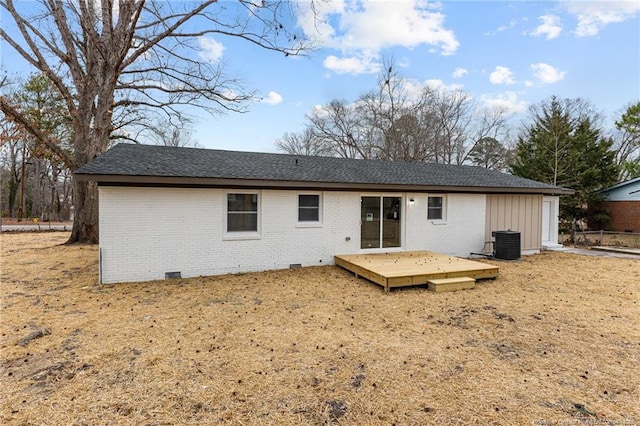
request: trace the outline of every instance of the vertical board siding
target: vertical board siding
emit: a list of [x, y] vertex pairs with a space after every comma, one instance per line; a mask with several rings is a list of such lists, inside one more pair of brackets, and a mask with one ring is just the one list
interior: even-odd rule
[[487, 198], [485, 230], [485, 240], [489, 242], [492, 238], [491, 234], [494, 231], [509, 230], [521, 232], [521, 250], [538, 250], [541, 248], [542, 216], [542, 195], [489, 194]]

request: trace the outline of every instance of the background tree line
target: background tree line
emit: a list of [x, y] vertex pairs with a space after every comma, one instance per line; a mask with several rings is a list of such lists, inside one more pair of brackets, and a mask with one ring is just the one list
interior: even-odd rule
[[299, 133], [287, 133], [276, 141], [276, 146], [284, 152], [303, 155], [324, 155], [348, 158], [376, 159], [393, 161], [430, 162], [452, 164], [477, 164], [491, 169], [505, 170], [511, 151], [505, 143], [509, 138], [509, 115], [504, 108], [487, 108], [477, 103], [469, 93], [461, 89], [445, 90], [427, 86], [416, 92], [407, 81], [399, 75], [393, 64], [387, 61], [378, 79], [376, 87], [352, 101], [336, 99], [327, 104], [315, 108], [307, 115], [305, 129]]
[[[0, 111], [0, 204], [2, 217], [20, 219], [27, 218], [38, 218], [44, 221], [61, 221], [73, 219], [73, 175], [70, 169], [60, 157], [46, 148], [18, 122], [9, 119]], [[49, 79], [42, 74], [33, 74], [22, 84], [8, 94], [12, 101], [20, 105], [24, 115], [61, 148], [65, 152], [72, 154], [71, 140], [73, 131], [70, 119], [64, 108], [62, 97]], [[135, 136], [125, 138], [137, 143], [148, 143], [169, 146], [200, 146], [192, 137], [191, 122], [184, 116], [178, 123], [160, 120], [146, 124]], [[116, 140], [124, 138], [112, 138]]]
[[[0, 28], [0, 38], [27, 66], [45, 76], [61, 99], [60, 115], [68, 120], [69, 135], [64, 141], [55, 133], [51, 133], [21, 101], [11, 93], [16, 82], [0, 80], [0, 109], [3, 113], [2, 120], [16, 124], [16, 130], [29, 135], [21, 144], [20, 177], [26, 176], [27, 158], [41, 158], [35, 152], [40, 150], [68, 170], [75, 170], [104, 152], [116, 140], [139, 141], [143, 133], [156, 128], [158, 123], [168, 122], [179, 129], [185, 120], [184, 108], [199, 108], [212, 114], [228, 111], [243, 111], [256, 94], [236, 76], [228, 73], [223, 62], [206, 62], [198, 55], [201, 51], [200, 40], [211, 35], [243, 41], [248, 45], [287, 55], [297, 55], [308, 51], [309, 41], [290, 29], [294, 22], [294, 11], [289, 1], [280, 0], [220, 2], [216, 0], [193, 2], [176, 2], [145, 0], [116, 1], [112, 0], [80, 1], [58, 0], [41, 0], [24, 5], [13, 0], [0, 0], [3, 24]], [[98, 208], [97, 185], [93, 182], [73, 180], [74, 222], [69, 242], [98, 243]], [[25, 177], [19, 184], [25, 188]]]
[[[198, 38], [212, 35], [242, 40], [248, 45], [286, 55], [304, 54], [312, 46], [302, 35], [291, 30], [294, 20], [291, 1], [280, 0], [221, 2], [210, 0], [193, 3], [137, 0], [125, 1], [103, 0], [94, 1], [40, 0], [25, 7], [11, 0], [0, 0], [0, 8], [7, 24], [0, 27], [0, 38], [36, 73], [26, 82], [0, 80], [2, 214], [15, 216], [21, 206], [23, 215], [65, 218], [72, 202], [76, 212], [70, 242], [98, 242], [96, 184], [71, 180], [71, 172], [97, 157], [117, 140], [138, 142], [154, 140], [170, 144], [191, 143], [184, 107], [196, 107], [214, 114], [243, 111], [256, 94], [237, 77], [226, 72], [225, 64], [205, 62], [199, 56]], [[588, 101], [549, 99], [531, 107], [529, 122], [518, 129], [510, 128], [511, 118], [503, 108], [485, 108], [464, 90], [425, 88], [417, 93], [396, 71], [391, 61], [387, 61], [375, 87], [354, 100], [335, 100], [310, 112], [303, 132], [286, 134], [276, 142], [280, 149], [289, 153], [407, 161], [425, 161], [453, 164], [472, 164], [519, 174], [551, 183], [584, 185], [583, 193], [608, 185], [615, 175], [620, 180], [640, 175], [639, 156], [640, 104], [631, 104], [616, 122], [616, 129], [603, 129], [600, 118]], [[590, 148], [604, 155], [603, 171], [613, 161], [616, 172], [584, 173], [569, 168], [593, 166], [597, 154], [579, 162], [575, 157]], [[545, 129], [547, 115], [566, 121], [568, 129]], [[526, 156], [533, 152], [541, 162], [546, 154], [555, 168], [551, 173]], [[17, 30], [13, 33], [6, 32], [10, 26]]]
[[[279, 149], [291, 154], [336, 156], [354, 158], [474, 165], [505, 172], [576, 190], [576, 194], [561, 198], [561, 215], [567, 227], [585, 218], [590, 204], [596, 222], [605, 227], [607, 218], [606, 212], [598, 210], [597, 190], [622, 180], [640, 176], [640, 102], [628, 106], [615, 123], [615, 129], [604, 129], [602, 118], [589, 101], [578, 99], [561, 99], [554, 96], [530, 107], [527, 119], [518, 129], [511, 126], [512, 118], [504, 109], [480, 107], [467, 92], [459, 89], [450, 90], [425, 87], [418, 94], [409, 92], [407, 83], [395, 70], [393, 64], [387, 64], [374, 89], [363, 94], [356, 101], [334, 100], [309, 112], [305, 129], [299, 133], [287, 133], [275, 143]], [[3, 217], [37, 217], [43, 220], [66, 220], [70, 218], [73, 204], [73, 184], [71, 170], [56, 153], [51, 152], [20, 124], [3, 116], [0, 125], [0, 150], [1, 204]], [[35, 74], [9, 95], [15, 104], [20, 104], [24, 114], [64, 152], [72, 152], [72, 128], [70, 119], [64, 108], [64, 100], [50, 80], [42, 74]], [[198, 146], [192, 138], [188, 119], [183, 117], [178, 122], [164, 121], [147, 122], [133, 135], [122, 137], [123, 126], [115, 126], [111, 140], [121, 139], [172, 146]]]
[[606, 227], [607, 213], [598, 208], [602, 200], [596, 191], [618, 182], [640, 176], [640, 102], [629, 104], [615, 122], [615, 128], [604, 128], [604, 118], [588, 100], [551, 97], [531, 106], [525, 119], [519, 126], [513, 126], [513, 117], [504, 108], [481, 106], [463, 89], [434, 88], [426, 86], [417, 94], [408, 89], [413, 86], [397, 73], [393, 64], [387, 63], [374, 88], [351, 101], [334, 100], [307, 113], [304, 129], [297, 133], [285, 133], [275, 144], [281, 151], [299, 155], [319, 155], [382, 160], [472, 165], [510, 173], [523, 177], [575, 190], [575, 194], [561, 197], [561, 219], [565, 228], [570, 229], [582, 223], [588, 214], [594, 215], [596, 223]]

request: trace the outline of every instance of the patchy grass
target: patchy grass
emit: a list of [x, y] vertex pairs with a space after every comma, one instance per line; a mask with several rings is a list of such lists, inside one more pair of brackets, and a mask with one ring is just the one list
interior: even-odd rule
[[640, 362], [640, 264], [637, 260], [584, 257], [556, 252], [530, 256], [519, 262], [500, 262], [501, 272], [497, 280], [481, 282], [474, 290], [436, 294], [419, 287], [396, 290], [385, 296], [381, 288], [333, 266], [133, 284], [97, 286], [97, 248], [93, 246], [58, 246], [68, 237], [66, 233], [2, 235], [0, 378], [2, 389], [0, 424], [184, 424], [226, 422], [232, 424], [501, 424], [552, 424], [556, 422], [598, 424], [635, 424], [640, 422], [638, 366]]

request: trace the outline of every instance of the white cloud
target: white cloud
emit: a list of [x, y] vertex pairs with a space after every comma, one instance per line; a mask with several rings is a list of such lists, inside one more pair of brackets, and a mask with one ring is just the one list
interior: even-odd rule
[[491, 36], [495, 35], [501, 32], [506, 31], [515, 27], [517, 23], [514, 19], [508, 23], [509, 24], [499, 26], [496, 30], [483, 33], [485, 34], [483, 35]]
[[480, 97], [480, 101], [484, 104], [485, 107], [493, 109], [503, 109], [507, 113], [520, 113], [525, 111], [527, 107], [527, 102], [518, 99], [518, 95], [512, 91], [508, 91], [494, 97], [486, 95]]
[[468, 70], [464, 68], [459, 67], [455, 69], [452, 75], [453, 78], [460, 78], [468, 74]]
[[218, 62], [221, 58], [225, 49], [225, 47], [219, 42], [210, 37], [204, 36], [200, 36], [198, 40], [201, 50], [199, 53], [200, 58], [208, 62]]
[[508, 84], [506, 85], [514, 84], [515, 82], [512, 71], [509, 68], [501, 66], [496, 66], [495, 70], [490, 74], [489, 79], [492, 84]]
[[326, 68], [339, 74], [353, 74], [376, 73], [380, 70], [381, 64], [380, 62], [375, 60], [376, 58], [364, 55], [359, 57], [354, 56], [350, 57], [344, 57], [340, 58], [330, 54], [323, 62], [323, 64]]
[[270, 91], [267, 97], [262, 99], [261, 102], [270, 105], [275, 105], [279, 104], [283, 101], [283, 97], [278, 93], [274, 91]]
[[325, 64], [348, 68], [360, 73], [375, 72], [376, 67], [369, 64], [360, 68], [346, 65], [355, 58], [360, 58], [360, 62], [367, 63], [362, 59], [378, 57], [381, 50], [397, 46], [405, 47], [411, 49], [421, 45], [428, 45], [436, 48], [443, 55], [451, 55], [458, 49], [459, 43], [453, 31], [444, 26], [445, 16], [439, 10], [439, 4], [421, 0], [367, 1], [361, 0], [346, 2], [340, 0], [332, 3], [313, 2], [318, 19], [314, 18], [308, 2], [301, 2], [302, 13], [298, 16], [298, 23], [309, 37], [320, 47], [331, 48], [340, 51], [346, 62], [341, 64], [337, 55], [326, 59]]
[[413, 79], [405, 79], [403, 82], [403, 87], [407, 94], [409, 99], [418, 99], [426, 88], [439, 92], [453, 92], [459, 90], [463, 90], [464, 86], [461, 84], [452, 84], [448, 85], [439, 79], [429, 79], [422, 81], [423, 82]]
[[553, 39], [559, 36], [562, 30], [561, 22], [559, 17], [554, 15], [544, 15], [539, 17], [539, 20], [543, 22], [530, 34], [536, 36], [545, 36], [547, 40]]
[[298, 9], [299, 13], [297, 18], [298, 24], [303, 30], [306, 36], [310, 38], [315, 45], [324, 47], [330, 44], [335, 35], [335, 31], [333, 27], [330, 23], [329, 16], [336, 14], [339, 15], [345, 12], [345, 5], [343, 0], [337, 0], [329, 2], [322, 1], [318, 2], [299, 2]]
[[534, 73], [534, 75], [540, 83], [550, 84], [551, 83], [555, 83], [565, 78], [566, 72], [562, 72], [550, 65], [543, 63], [531, 64], [531, 67]]
[[640, 2], [636, 1], [566, 1], [561, 3], [568, 12], [576, 16], [578, 22], [573, 34], [579, 37], [596, 36], [606, 26], [613, 23], [619, 23], [629, 19], [635, 18], [640, 12]]

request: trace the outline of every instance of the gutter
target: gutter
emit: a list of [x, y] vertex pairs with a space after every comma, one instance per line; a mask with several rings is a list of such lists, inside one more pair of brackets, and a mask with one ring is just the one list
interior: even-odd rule
[[200, 177], [162, 176], [116, 175], [74, 173], [74, 176], [80, 181], [95, 181], [101, 186], [152, 187], [216, 188], [286, 189], [291, 190], [320, 190], [353, 191], [404, 192], [460, 193], [481, 193], [558, 195], [573, 194], [574, 190], [558, 187], [512, 187], [437, 185], [361, 183], [327, 182], [294, 181], [274, 180], [248, 179], [212, 178]]

